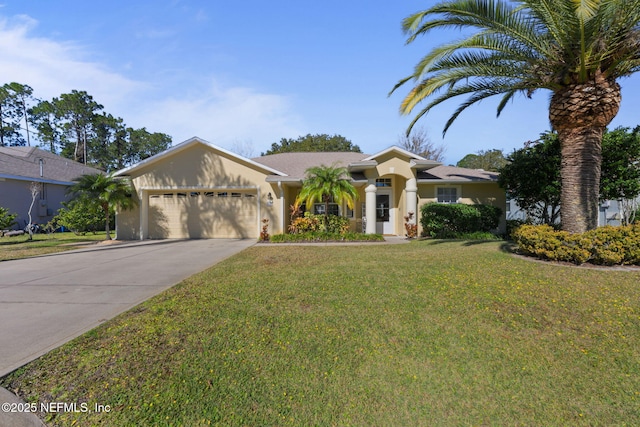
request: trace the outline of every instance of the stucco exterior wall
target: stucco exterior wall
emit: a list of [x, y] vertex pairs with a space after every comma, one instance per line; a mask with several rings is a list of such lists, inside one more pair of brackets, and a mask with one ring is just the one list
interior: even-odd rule
[[[459, 203], [468, 204], [482, 204], [495, 206], [501, 209], [502, 213], [498, 232], [506, 232], [506, 194], [504, 190], [499, 187], [497, 183], [472, 183], [450, 184], [432, 184], [418, 183], [418, 225], [420, 218], [420, 212], [423, 205], [432, 202], [437, 202], [437, 187], [457, 187], [459, 190]], [[419, 233], [422, 233], [422, 228], [419, 224]]]
[[[21, 229], [25, 227], [29, 220], [28, 213], [32, 198], [30, 190], [31, 181], [25, 180], [3, 179], [0, 182], [0, 206], [8, 209], [10, 213], [19, 214], [16, 219], [17, 223], [13, 229]], [[67, 186], [48, 183], [38, 183], [39, 191], [32, 209], [32, 222], [38, 224], [44, 224], [48, 223], [62, 206], [62, 202], [68, 200], [66, 193]]]
[[[243, 162], [226, 154], [202, 145], [193, 145], [176, 152], [137, 170], [131, 174], [132, 184], [140, 202], [132, 212], [119, 212], [117, 220], [121, 238], [140, 238], [140, 229], [145, 230], [147, 237], [163, 238], [169, 235], [173, 237], [199, 237], [194, 232], [200, 228], [215, 227], [216, 233], [221, 237], [242, 237], [257, 238], [260, 232], [262, 219], [269, 219], [269, 234], [282, 233], [281, 214], [282, 206], [278, 199], [279, 192], [276, 184], [270, 184], [265, 181], [267, 174], [248, 162]], [[192, 191], [203, 194], [214, 191], [218, 196], [225, 191], [230, 199], [219, 199], [214, 212], [210, 209], [201, 211], [201, 215], [190, 214], [197, 212], [196, 199], [189, 196]], [[170, 211], [168, 205], [149, 203], [149, 196], [161, 195], [173, 193], [175, 198], [179, 192], [188, 193], [182, 202], [184, 206], [180, 210]], [[166, 233], [162, 232], [162, 224], [153, 223], [163, 216], [168, 219]], [[252, 224], [245, 218], [248, 210], [252, 210], [250, 214], [256, 216]], [[233, 199], [230, 193], [238, 193], [242, 195], [242, 200]], [[148, 220], [142, 213], [146, 202], [148, 206]], [[266, 198], [270, 192], [274, 203], [269, 205]], [[177, 226], [172, 215], [181, 215]], [[164, 208], [168, 212], [158, 212]], [[209, 233], [203, 237], [212, 237]]]
[[135, 193], [131, 196], [137, 201], [135, 208], [128, 210], [120, 210], [116, 212], [116, 222], [115, 226], [116, 232], [116, 239], [121, 240], [139, 240], [140, 238], [139, 231], [140, 233], [140, 201]]

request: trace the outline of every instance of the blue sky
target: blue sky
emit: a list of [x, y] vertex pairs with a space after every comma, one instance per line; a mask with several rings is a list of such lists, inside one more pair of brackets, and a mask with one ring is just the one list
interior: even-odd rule
[[[409, 87], [387, 97], [395, 82], [412, 72], [413, 66], [433, 46], [456, 37], [456, 32], [437, 33], [407, 46], [399, 25], [404, 17], [430, 6], [435, 2], [410, 0], [395, 2], [379, 0], [272, 1], [166, 0], [92, 1], [0, 0], [0, 84], [15, 81], [30, 85], [40, 98], [49, 99], [74, 89], [86, 91], [110, 113], [123, 118], [127, 125], [170, 134], [175, 144], [196, 135], [225, 148], [249, 147], [256, 156], [282, 138], [293, 138], [310, 133], [342, 134], [367, 153], [374, 153], [396, 143], [411, 119], [398, 114], [398, 106]], [[440, 105], [417, 125], [426, 129], [432, 141], [446, 146], [446, 163], [454, 164], [466, 154], [497, 147], [508, 153], [549, 128], [547, 113], [549, 92], [537, 92], [532, 99], [518, 98], [495, 119], [496, 100], [488, 100], [463, 112], [443, 140], [441, 132], [446, 121], [462, 99]], [[640, 77], [623, 79], [623, 107], [611, 127], [638, 125]]]

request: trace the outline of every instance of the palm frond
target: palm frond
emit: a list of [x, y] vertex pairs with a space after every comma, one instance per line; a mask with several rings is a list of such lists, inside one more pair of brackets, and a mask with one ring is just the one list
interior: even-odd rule
[[409, 129], [435, 106], [456, 96], [472, 94], [454, 113], [445, 126], [445, 132], [460, 114], [472, 104], [490, 96], [503, 94], [497, 110], [498, 116], [515, 94], [521, 92], [527, 95], [541, 88], [558, 91], [570, 84], [584, 83], [599, 76], [614, 79], [637, 72], [640, 68], [640, 0], [619, 1], [606, 0], [451, 0], [439, 3], [428, 9], [410, 16], [403, 21], [403, 29], [408, 36], [407, 44], [437, 29], [450, 29], [473, 30], [471, 35], [433, 48], [416, 64], [413, 74], [396, 83], [390, 94], [413, 80], [413, 86], [400, 105], [401, 114], [410, 114], [423, 102], [427, 102], [411, 123]]

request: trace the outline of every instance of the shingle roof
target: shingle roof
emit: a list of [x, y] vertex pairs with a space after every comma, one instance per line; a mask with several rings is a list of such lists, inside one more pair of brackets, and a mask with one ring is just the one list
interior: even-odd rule
[[437, 166], [427, 170], [418, 172], [417, 180], [440, 180], [465, 182], [490, 181], [497, 181], [499, 173], [476, 169], [470, 169], [444, 165], [442, 166]]
[[289, 153], [282, 153], [253, 158], [252, 160], [283, 172], [293, 179], [303, 179], [305, 176], [305, 172], [308, 168], [321, 165], [330, 166], [334, 165], [346, 167], [351, 163], [360, 161], [370, 156], [367, 154], [352, 152], [291, 152]]
[[[100, 170], [82, 164], [62, 157], [36, 147], [0, 147], [0, 176], [9, 177], [19, 177], [41, 181], [53, 181], [69, 183], [74, 179], [84, 174], [91, 174], [101, 172]], [[42, 159], [42, 177], [40, 173], [40, 159]]]

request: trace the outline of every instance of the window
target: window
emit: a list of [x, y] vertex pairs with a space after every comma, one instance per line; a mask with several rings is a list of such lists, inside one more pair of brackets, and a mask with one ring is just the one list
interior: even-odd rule
[[[325, 204], [323, 203], [316, 203], [318, 204], [314, 204], [314, 211], [313, 213], [317, 215], [324, 215], [325, 213]], [[329, 203], [329, 210], [328, 214], [331, 215], [339, 215], [339, 208], [338, 204], [333, 203]]]
[[154, 194], [150, 195], [150, 198], [160, 198], [160, 195], [158, 194]]
[[228, 193], [226, 192], [218, 192], [217, 195], [219, 197], [227, 197]]
[[243, 196], [242, 195], [241, 193], [233, 192], [231, 193], [231, 197], [239, 198]]
[[163, 194], [163, 197], [166, 198], [173, 198], [173, 193], [167, 193]]
[[457, 193], [457, 187], [437, 187], [437, 203], [456, 203], [458, 198]]
[[246, 193], [244, 195], [245, 198], [253, 198], [254, 196], [254, 194]]
[[378, 178], [377, 180], [376, 178], [376, 182], [375, 186], [378, 187], [392, 187], [391, 179], [389, 178]]
[[[346, 217], [349, 218], [354, 218], [354, 209], [350, 209], [347, 205], [346, 210]], [[354, 207], [355, 209], [355, 206]]]
[[190, 196], [193, 197], [198, 197], [200, 196], [200, 192], [190, 192]]
[[178, 192], [180, 193], [177, 193], [177, 198], [186, 198], [187, 196], [187, 194], [182, 192]]
[[214, 197], [215, 193], [213, 192], [205, 192], [204, 195], [206, 197]]

